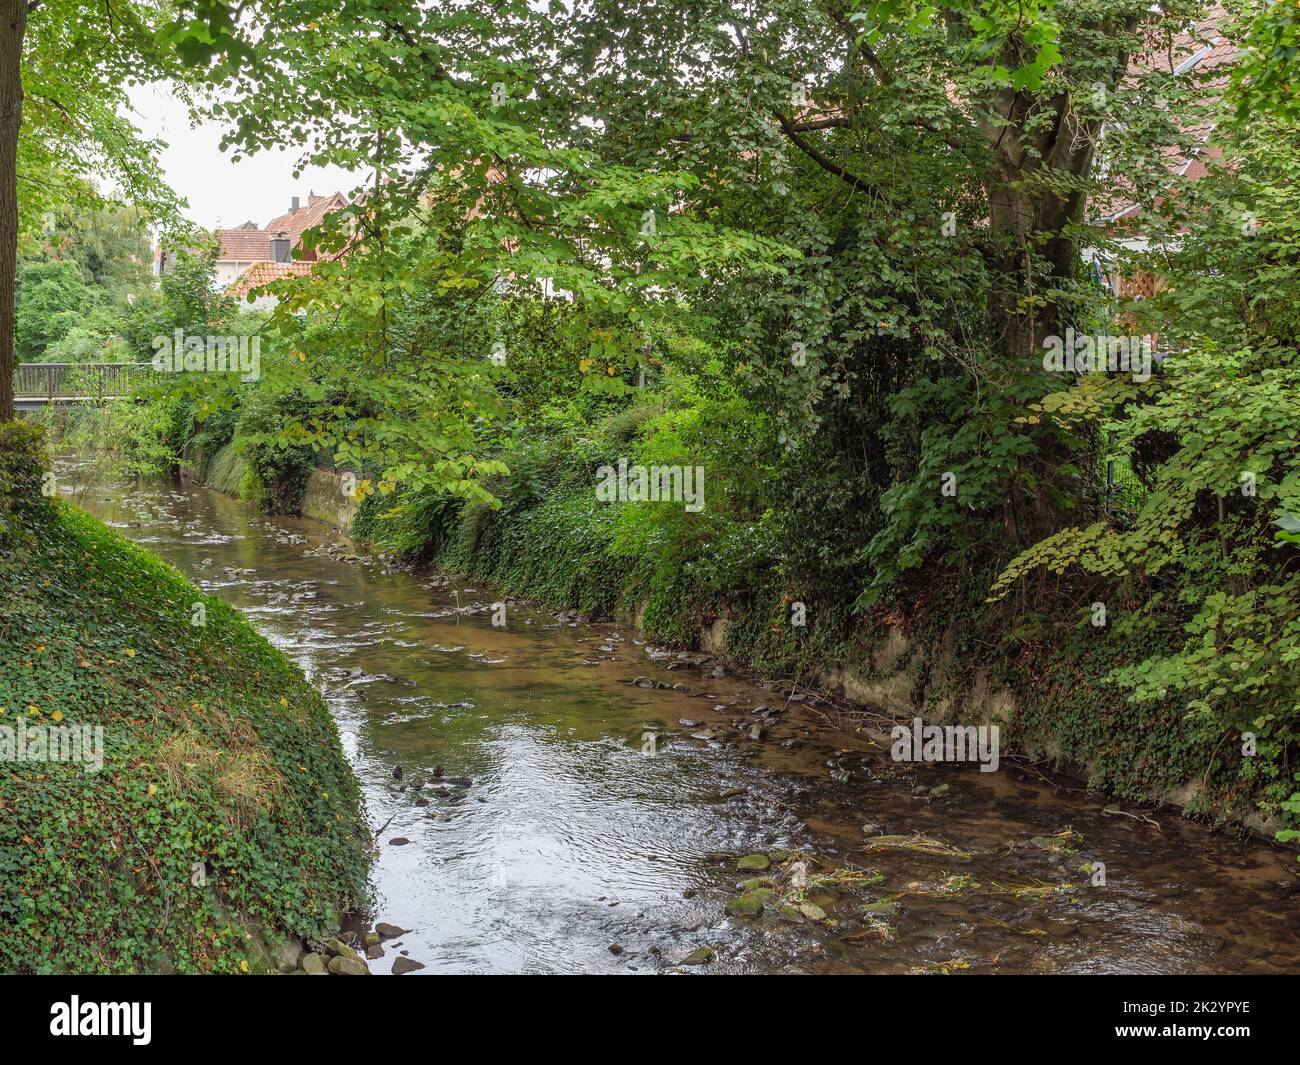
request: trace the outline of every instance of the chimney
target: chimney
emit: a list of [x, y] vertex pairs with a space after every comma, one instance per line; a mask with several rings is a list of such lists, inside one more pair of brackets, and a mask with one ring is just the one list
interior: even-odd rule
[[291, 208], [290, 213], [297, 213], [300, 208], [300, 198], [297, 196], [293, 196], [291, 200]]
[[270, 240], [270, 248], [272, 263], [286, 263], [290, 261], [290, 241], [287, 233], [282, 231], [275, 234]]

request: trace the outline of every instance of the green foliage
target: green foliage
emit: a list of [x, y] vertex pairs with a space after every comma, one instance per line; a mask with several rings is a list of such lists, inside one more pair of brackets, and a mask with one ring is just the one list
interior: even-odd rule
[[[1187, 234], [1176, 253], [1160, 257], [1170, 283], [1137, 311], [1159, 329], [1168, 354], [1154, 380], [1140, 386], [1086, 378], [1032, 406], [1033, 414], [1080, 431], [1090, 424], [1111, 438], [1114, 454], [1139, 460], [1148, 489], [1136, 510], [1099, 516], [1085, 527], [1066, 528], [1039, 541], [1008, 565], [992, 588], [997, 597], [1025, 584], [1037, 569], [1062, 576], [1076, 569], [1089, 576], [1094, 598], [1107, 601], [1139, 581], [1147, 590], [1123, 621], [1128, 630], [1150, 628], [1159, 614], [1179, 624], [1167, 640], [1114, 667], [1107, 676], [1137, 707], [1171, 706], [1218, 751], [1236, 751], [1246, 731], [1257, 738], [1257, 752], [1247, 757], [1214, 756], [1213, 769], [1236, 778], [1269, 813], [1292, 812], [1286, 803], [1299, 734], [1300, 591], [1288, 529], [1300, 505], [1300, 354], [1295, 343], [1300, 271], [1292, 252], [1300, 202], [1295, 190], [1300, 158], [1271, 116], [1220, 126], [1218, 140], [1231, 165], [1217, 165], [1168, 210], [1170, 225]], [[1141, 458], [1155, 444], [1155, 461]]]
[[73, 261], [79, 265], [89, 283], [102, 290], [119, 310], [125, 310], [129, 303], [128, 297], [141, 295], [151, 289], [150, 266], [152, 251], [144, 213], [136, 206], [114, 201], [88, 207], [81, 206], [75, 198], [51, 211], [40, 235], [40, 255], [52, 259]]
[[167, 472], [176, 467], [180, 457], [178, 441], [183, 438], [186, 413], [180, 403], [140, 404], [128, 397], [108, 401], [98, 405], [85, 405], [56, 426], [55, 440], [60, 448], [87, 459], [81, 475], [86, 483], [100, 484], [108, 481]]
[[13, 420], [0, 423], [0, 538], [8, 550], [10, 539], [17, 534], [18, 528], [12, 524], [15, 520], [39, 511], [42, 505], [41, 472], [45, 463], [41, 430], [37, 426], [21, 421]]
[[1293, 122], [1300, 117], [1300, 103], [1295, 84], [1295, 71], [1300, 51], [1300, 15], [1293, 4], [1271, 0], [1257, 6], [1242, 40], [1244, 59], [1232, 73], [1232, 94], [1239, 118], [1246, 119], [1253, 109], [1266, 111]]
[[212, 236], [207, 235], [201, 239], [190, 239], [185, 246], [174, 248], [165, 243], [163, 248], [170, 264], [160, 278], [158, 287], [140, 298], [123, 322], [122, 333], [136, 361], [150, 361], [158, 351], [154, 341], [158, 337], [172, 338], [178, 329], [185, 335], [238, 334], [236, 301], [219, 291], [215, 283], [215, 265], [218, 248]]
[[17, 159], [20, 193], [20, 232], [33, 241], [47, 230], [50, 215], [59, 216], [71, 205], [88, 211], [105, 206], [107, 199], [98, 191], [106, 176], [125, 191], [143, 219], [169, 222], [179, 216], [177, 199], [162, 179], [156, 156], [159, 145], [143, 138], [136, 128], [121, 117], [132, 109], [127, 89], [132, 85], [171, 77], [184, 98], [191, 79], [172, 53], [155, 45], [152, 34], [164, 15], [162, 7], [134, 0], [114, 4], [111, 16], [87, 0], [47, 0], [30, 8], [22, 58], [23, 116]]
[[105, 293], [90, 283], [80, 265], [70, 260], [30, 260], [19, 265], [16, 282], [15, 348], [19, 361], [53, 361], [47, 350], [65, 339], [71, 331], [101, 312]]
[[269, 513], [300, 513], [309, 477], [316, 461], [316, 449], [309, 444], [286, 442], [310, 409], [309, 404], [297, 395], [261, 390], [253, 393], [248, 403], [242, 408], [236, 428], [240, 452], [249, 467], [240, 493]]

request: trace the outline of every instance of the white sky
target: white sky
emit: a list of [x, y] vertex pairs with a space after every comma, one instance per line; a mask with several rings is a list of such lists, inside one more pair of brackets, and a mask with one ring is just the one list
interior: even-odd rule
[[177, 194], [188, 201], [187, 217], [207, 229], [237, 226], [250, 219], [260, 226], [289, 209], [291, 197], [298, 194], [305, 206], [309, 192], [324, 196], [339, 190], [349, 194], [365, 176], [351, 174], [337, 167], [309, 167], [296, 182], [292, 175], [297, 152], [276, 150], [243, 157], [237, 162], [219, 148], [223, 128], [212, 124], [193, 128], [186, 107], [175, 98], [166, 82], [127, 89], [134, 108], [129, 116], [146, 137], [156, 137], [167, 143], [160, 156], [164, 177]]

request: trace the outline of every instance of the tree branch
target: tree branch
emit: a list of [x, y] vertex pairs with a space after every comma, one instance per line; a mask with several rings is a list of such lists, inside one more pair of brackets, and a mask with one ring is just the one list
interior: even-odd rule
[[801, 151], [825, 170], [843, 180], [855, 189], [859, 188], [883, 195], [879, 188], [866, 180], [853, 174], [839, 165], [802, 137], [793, 123], [778, 111], [776, 116], [787, 138]]
[[847, 116], [834, 116], [828, 118], [792, 123], [790, 128], [799, 133], [824, 129], [846, 127], [853, 124]]

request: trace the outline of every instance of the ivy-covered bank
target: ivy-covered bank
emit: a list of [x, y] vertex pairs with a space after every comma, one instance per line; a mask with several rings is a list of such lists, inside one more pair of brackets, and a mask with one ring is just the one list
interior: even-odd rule
[[360, 793], [322, 699], [292, 664], [224, 603], [197, 590], [171, 567], [75, 509], [43, 496], [38, 434], [21, 422], [0, 424], [0, 739], [0, 928], [0, 970], [11, 972], [258, 972], [293, 963], [296, 938], [315, 944], [336, 935], [341, 916], [366, 902], [369, 840]]

